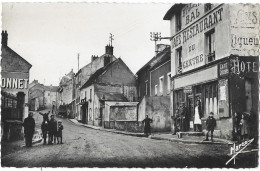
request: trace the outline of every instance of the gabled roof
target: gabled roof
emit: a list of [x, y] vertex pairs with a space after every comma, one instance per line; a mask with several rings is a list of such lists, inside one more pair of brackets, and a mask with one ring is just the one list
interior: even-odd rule
[[13, 50], [9, 47], [4, 45], [1, 46], [3, 47], [2, 48], [7, 50], [5, 51], [10, 51], [8, 52], [12, 53], [18, 57], [28, 65], [29, 65], [29, 69], [33, 66], [26, 60]]
[[110, 101], [117, 101], [124, 102], [128, 102], [128, 100], [123, 94], [119, 93], [115, 93], [99, 92], [94, 93], [98, 96], [99, 100]]
[[141, 72], [145, 69], [152, 69], [167, 61], [168, 60], [170, 60], [171, 56], [171, 49], [170, 47], [166, 47], [163, 51], [160, 52], [149, 61], [140, 69], [138, 70], [136, 74], [138, 75]]
[[118, 59], [114, 61], [113, 61], [104, 67], [103, 67], [99, 69], [93, 74], [92, 74], [86, 83], [82, 86], [81, 86], [80, 90], [90, 85], [101, 75], [111, 66], [117, 61], [120, 59], [120, 58]]
[[163, 20], [171, 20], [172, 17], [174, 13], [179, 12], [183, 7], [184, 6], [188, 4], [174, 4], [167, 12], [164, 17]]
[[44, 86], [44, 88], [46, 91], [57, 92], [59, 88], [58, 86]]

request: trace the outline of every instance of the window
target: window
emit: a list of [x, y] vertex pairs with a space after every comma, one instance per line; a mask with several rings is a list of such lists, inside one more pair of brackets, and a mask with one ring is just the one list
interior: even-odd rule
[[205, 13], [212, 9], [212, 4], [210, 3], [206, 3], [205, 6]]
[[182, 47], [181, 47], [177, 49], [176, 50], [177, 65], [179, 65], [177, 67], [178, 71], [177, 69], [177, 73], [181, 73], [182, 71]]
[[170, 93], [171, 85], [171, 73], [168, 73], [167, 76], [167, 93]]
[[157, 95], [158, 91], [158, 85], [155, 85], [155, 95]]
[[164, 80], [164, 76], [161, 76], [159, 79], [159, 90], [161, 95], [163, 95], [163, 90]]
[[204, 112], [204, 117], [208, 117], [210, 112], [213, 112], [215, 116], [216, 115], [218, 114], [217, 108], [218, 104], [217, 97], [218, 87], [217, 83], [212, 83], [205, 85], [205, 96], [204, 103], [205, 101]]
[[206, 54], [208, 54], [207, 57], [208, 62], [211, 62], [215, 60], [215, 30], [214, 29], [210, 30], [210, 31], [206, 33], [206, 50], [207, 50]]
[[92, 99], [92, 89], [90, 89], [90, 99]]
[[182, 24], [181, 19], [181, 11], [177, 13], [176, 16], [176, 32], [180, 31], [181, 29]]

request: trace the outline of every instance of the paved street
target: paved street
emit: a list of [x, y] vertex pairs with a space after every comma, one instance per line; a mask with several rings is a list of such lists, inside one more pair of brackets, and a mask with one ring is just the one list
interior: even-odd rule
[[[9, 154], [4, 153], [2, 157], [2, 166], [31, 167], [226, 167], [225, 162], [230, 158], [226, 155], [229, 153], [229, 147], [226, 145], [220, 145], [188, 144], [176, 143], [163, 140], [155, 140], [147, 138], [129, 136], [96, 130], [76, 125], [68, 120], [62, 119], [64, 126], [64, 144], [60, 145], [42, 145], [42, 143], [36, 144], [31, 148], [21, 148]], [[255, 160], [247, 160], [241, 155], [236, 161], [237, 165], [235, 167], [253, 167]], [[234, 167], [231, 163], [231, 165], [227, 167]], [[37, 113], [35, 117], [37, 118]]]

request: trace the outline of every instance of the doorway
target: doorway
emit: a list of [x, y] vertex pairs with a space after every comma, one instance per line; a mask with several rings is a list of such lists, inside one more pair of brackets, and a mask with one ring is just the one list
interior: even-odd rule
[[188, 126], [190, 132], [191, 131], [192, 131], [194, 127], [193, 123], [194, 119], [194, 106], [193, 95], [189, 95], [188, 98], [188, 102], [187, 107], [188, 105], [189, 120], [189, 128]]

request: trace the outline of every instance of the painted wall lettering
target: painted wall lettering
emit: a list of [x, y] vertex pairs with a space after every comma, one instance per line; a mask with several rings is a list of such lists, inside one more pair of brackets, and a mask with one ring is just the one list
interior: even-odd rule
[[28, 79], [24, 79], [10, 78], [2, 78], [1, 81], [1, 87], [3, 88], [18, 89], [27, 89], [28, 87]]
[[183, 62], [182, 65], [184, 69], [186, 68], [197, 64], [203, 62], [204, 58], [204, 55], [202, 54], [200, 55], [199, 55]]
[[257, 73], [258, 71], [258, 67], [259, 63], [255, 61], [246, 61], [240, 60], [237, 58], [238, 59], [231, 60], [232, 65], [231, 70], [232, 72], [236, 74], [245, 73]]
[[195, 37], [200, 33], [211, 28], [216, 24], [221, 21], [222, 21], [222, 18], [223, 8], [218, 8], [220, 9], [217, 9], [200, 20], [178, 34], [174, 36], [172, 40], [173, 42], [173, 48], [182, 44]]
[[243, 48], [245, 46], [257, 46], [258, 48], [259, 44], [259, 38], [257, 37], [248, 37], [238, 36], [233, 34], [231, 35], [232, 37], [232, 41], [231, 46], [234, 48], [238, 48], [236, 47]]
[[194, 49], [195, 51], [195, 44], [191, 44], [193, 45], [189, 46], [189, 52], [193, 51]]

